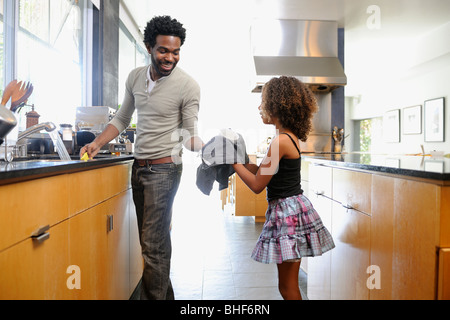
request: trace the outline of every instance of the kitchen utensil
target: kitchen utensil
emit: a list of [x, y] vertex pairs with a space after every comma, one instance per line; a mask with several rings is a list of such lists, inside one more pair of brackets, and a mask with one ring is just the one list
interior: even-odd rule
[[[14, 112], [18, 109], [20, 105], [26, 102], [32, 93], [34, 88], [32, 84], [29, 82], [27, 83], [23, 83], [19, 88], [13, 91], [11, 98], [12, 101], [10, 110]], [[19, 84], [22, 84], [20, 81]]]
[[0, 140], [1, 140], [17, 125], [17, 121], [13, 113], [5, 107], [2, 105], [0, 105]]
[[1, 103], [2, 106], [6, 105], [10, 98], [11, 98], [12, 94], [15, 89], [17, 85], [17, 80], [14, 80], [8, 84], [5, 89], [3, 95]]

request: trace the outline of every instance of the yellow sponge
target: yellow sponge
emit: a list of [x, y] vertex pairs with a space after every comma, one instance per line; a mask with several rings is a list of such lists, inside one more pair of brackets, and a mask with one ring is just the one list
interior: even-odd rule
[[89, 159], [88, 153], [86, 151], [81, 158], [81, 160], [86, 161], [90, 160]]

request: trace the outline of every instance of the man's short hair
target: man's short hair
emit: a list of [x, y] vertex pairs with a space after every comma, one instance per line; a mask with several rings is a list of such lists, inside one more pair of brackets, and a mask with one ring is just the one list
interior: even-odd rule
[[186, 37], [186, 30], [181, 23], [174, 19], [169, 16], [156, 16], [147, 23], [144, 34], [144, 43], [149, 44], [153, 48], [156, 44], [156, 39], [158, 35], [174, 36], [179, 37], [181, 41], [181, 45], [183, 45]]

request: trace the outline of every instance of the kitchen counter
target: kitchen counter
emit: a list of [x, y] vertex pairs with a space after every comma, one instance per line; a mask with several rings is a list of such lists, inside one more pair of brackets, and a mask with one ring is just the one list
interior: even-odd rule
[[450, 182], [450, 159], [443, 157], [418, 156], [398, 155], [385, 155], [362, 153], [328, 154], [308, 154], [306, 153], [302, 155], [304, 160], [333, 167], [346, 168], [350, 169], [375, 172], [381, 174], [390, 174], [418, 178], [444, 181], [444, 183]]
[[0, 161], [0, 185], [3, 185], [38, 178], [48, 177], [59, 174], [80, 171], [93, 169], [110, 165], [114, 165], [126, 161], [130, 161], [134, 159], [132, 155], [112, 156], [101, 155], [101, 156], [93, 160], [85, 161], [78, 160], [66, 161], [55, 159], [49, 159], [22, 161], [13, 161], [11, 164], [4, 161]]
[[55, 157], [46, 155], [44, 160], [18, 161], [8, 164], [0, 161], [0, 201], [2, 205], [0, 212], [0, 284], [0, 299], [17, 300], [124, 300], [129, 299], [137, 285], [142, 274], [142, 258], [135, 211], [132, 198], [131, 179], [132, 156], [113, 156], [101, 154], [96, 159], [85, 162], [80, 160], [62, 161]]
[[325, 225], [332, 234], [336, 247], [322, 256], [308, 259], [308, 295], [310, 299], [355, 300], [417, 300], [450, 299], [450, 159], [426, 156], [386, 155], [359, 153], [344, 154], [303, 154], [302, 185]]

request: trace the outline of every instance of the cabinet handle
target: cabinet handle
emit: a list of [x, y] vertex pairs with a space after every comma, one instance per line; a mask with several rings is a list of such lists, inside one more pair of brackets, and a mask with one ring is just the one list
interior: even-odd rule
[[33, 238], [37, 237], [43, 234], [49, 230], [50, 228], [50, 226], [48, 225], [41, 227], [34, 231], [31, 235], [32, 239]]
[[348, 210], [352, 210], [356, 209], [352, 206], [348, 204], [342, 204], [344, 203], [340, 204], [343, 205], [341, 206]]
[[114, 226], [113, 223], [113, 215], [107, 215], [107, 232], [108, 232], [112, 231]]
[[49, 239], [50, 235], [50, 234], [46, 232], [47, 233], [40, 234], [42, 235], [32, 237], [33, 241], [38, 242], [36, 243], [40, 244]]
[[348, 210], [355, 210], [353, 211], [364, 215], [365, 215], [369, 217], [372, 217], [372, 215], [368, 213], [361, 211], [355, 207], [354, 207], [350, 205], [349, 204], [345, 205], [341, 203], [342, 207], [343, 207]]
[[315, 194], [318, 196], [322, 196], [326, 193], [323, 191], [318, 191], [320, 192], [316, 191]]
[[47, 231], [51, 228], [49, 227], [51, 226], [47, 225], [43, 227], [41, 227], [39, 228], [32, 233], [31, 238], [33, 241], [38, 243], [39, 245], [48, 239], [49, 239], [50, 235]]

